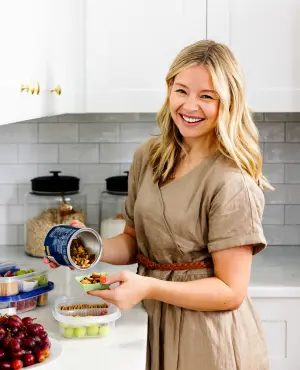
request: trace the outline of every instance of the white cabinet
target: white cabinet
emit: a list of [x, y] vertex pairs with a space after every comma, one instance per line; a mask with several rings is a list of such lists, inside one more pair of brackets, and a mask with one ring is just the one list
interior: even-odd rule
[[[84, 86], [83, 79], [83, 42], [84, 34], [83, 29], [84, 23], [83, 0], [47, 0], [43, 1], [35, 0], [10, 0], [1, 2], [0, 7], [0, 33], [1, 47], [0, 70], [0, 98], [1, 102], [0, 117], [0, 124], [4, 124], [51, 115], [72, 112], [80, 112], [84, 111], [83, 102], [83, 90]], [[61, 85], [62, 92], [60, 96], [48, 90], [55, 88], [57, 84]], [[21, 84], [25, 89], [21, 92]], [[29, 88], [28, 93], [25, 88]]]
[[158, 112], [166, 96], [165, 77], [172, 61], [180, 50], [186, 45], [206, 37], [206, 0], [151, 0], [119, 0], [102, 2], [98, 0], [86, 0], [86, 48], [85, 52], [86, 60], [85, 70], [86, 76], [86, 112]]
[[207, 19], [207, 38], [222, 42], [230, 47], [241, 64], [246, 78], [248, 101], [250, 106], [254, 111], [289, 112], [300, 110], [300, 50], [299, 45], [300, 23], [300, 0], [208, 0]]
[[252, 298], [254, 304], [262, 320], [267, 342], [270, 361], [270, 370], [299, 370], [300, 358], [299, 346], [300, 340], [300, 298]]

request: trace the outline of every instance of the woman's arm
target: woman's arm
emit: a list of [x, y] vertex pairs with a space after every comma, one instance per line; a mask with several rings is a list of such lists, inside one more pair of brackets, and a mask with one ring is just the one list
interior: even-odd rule
[[147, 298], [159, 300], [174, 305], [193, 310], [206, 311], [211, 311], [232, 310], [238, 308], [243, 301], [246, 295], [251, 272], [252, 256], [252, 246], [240, 246], [212, 253], [214, 265], [214, 275], [213, 277], [187, 282], [177, 282], [163, 281], [150, 278], [148, 285], [148, 291]]
[[127, 225], [126, 225], [123, 233], [114, 237], [103, 241], [103, 251], [102, 253], [101, 262], [109, 263], [115, 265], [127, 265], [136, 263], [137, 247], [136, 236], [135, 229]]

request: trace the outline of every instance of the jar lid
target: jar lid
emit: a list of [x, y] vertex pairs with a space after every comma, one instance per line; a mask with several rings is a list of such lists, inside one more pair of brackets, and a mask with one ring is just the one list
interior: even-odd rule
[[80, 179], [76, 177], [72, 176], [59, 176], [60, 171], [50, 171], [54, 176], [45, 176], [37, 177], [31, 180], [32, 189], [32, 193], [37, 194], [37, 195], [42, 193], [45, 194], [70, 194], [79, 193], [79, 185]]
[[127, 171], [125, 171], [123, 172], [127, 174], [125, 175], [115, 176], [107, 178], [106, 181], [106, 188], [107, 192], [114, 194], [119, 194], [117, 193], [121, 194], [119, 195], [128, 194], [128, 176], [129, 172]]

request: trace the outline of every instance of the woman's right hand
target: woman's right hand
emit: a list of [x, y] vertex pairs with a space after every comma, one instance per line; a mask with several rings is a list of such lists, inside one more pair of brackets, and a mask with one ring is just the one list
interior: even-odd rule
[[[58, 265], [51, 261], [46, 257], [44, 257], [43, 261], [44, 263], [49, 265], [52, 269], [58, 268], [61, 265]], [[69, 225], [79, 228], [86, 228], [86, 226], [81, 222], [77, 220], [75, 220]], [[70, 267], [71, 270], [73, 270], [75, 269]]]

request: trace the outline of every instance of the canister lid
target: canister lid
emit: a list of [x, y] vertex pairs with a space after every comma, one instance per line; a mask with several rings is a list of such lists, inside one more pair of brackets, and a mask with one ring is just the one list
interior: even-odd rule
[[125, 175], [115, 176], [107, 178], [106, 181], [106, 188], [107, 192], [115, 194], [119, 193], [122, 194], [127, 194], [128, 192], [128, 176], [129, 172], [127, 171], [125, 171], [123, 172], [127, 174]]
[[39, 195], [40, 194], [74, 194], [79, 192], [79, 185], [80, 179], [76, 177], [72, 176], [58, 176], [62, 171], [49, 171], [54, 175], [50, 176], [44, 176], [33, 178], [31, 181], [32, 189], [32, 193]]

